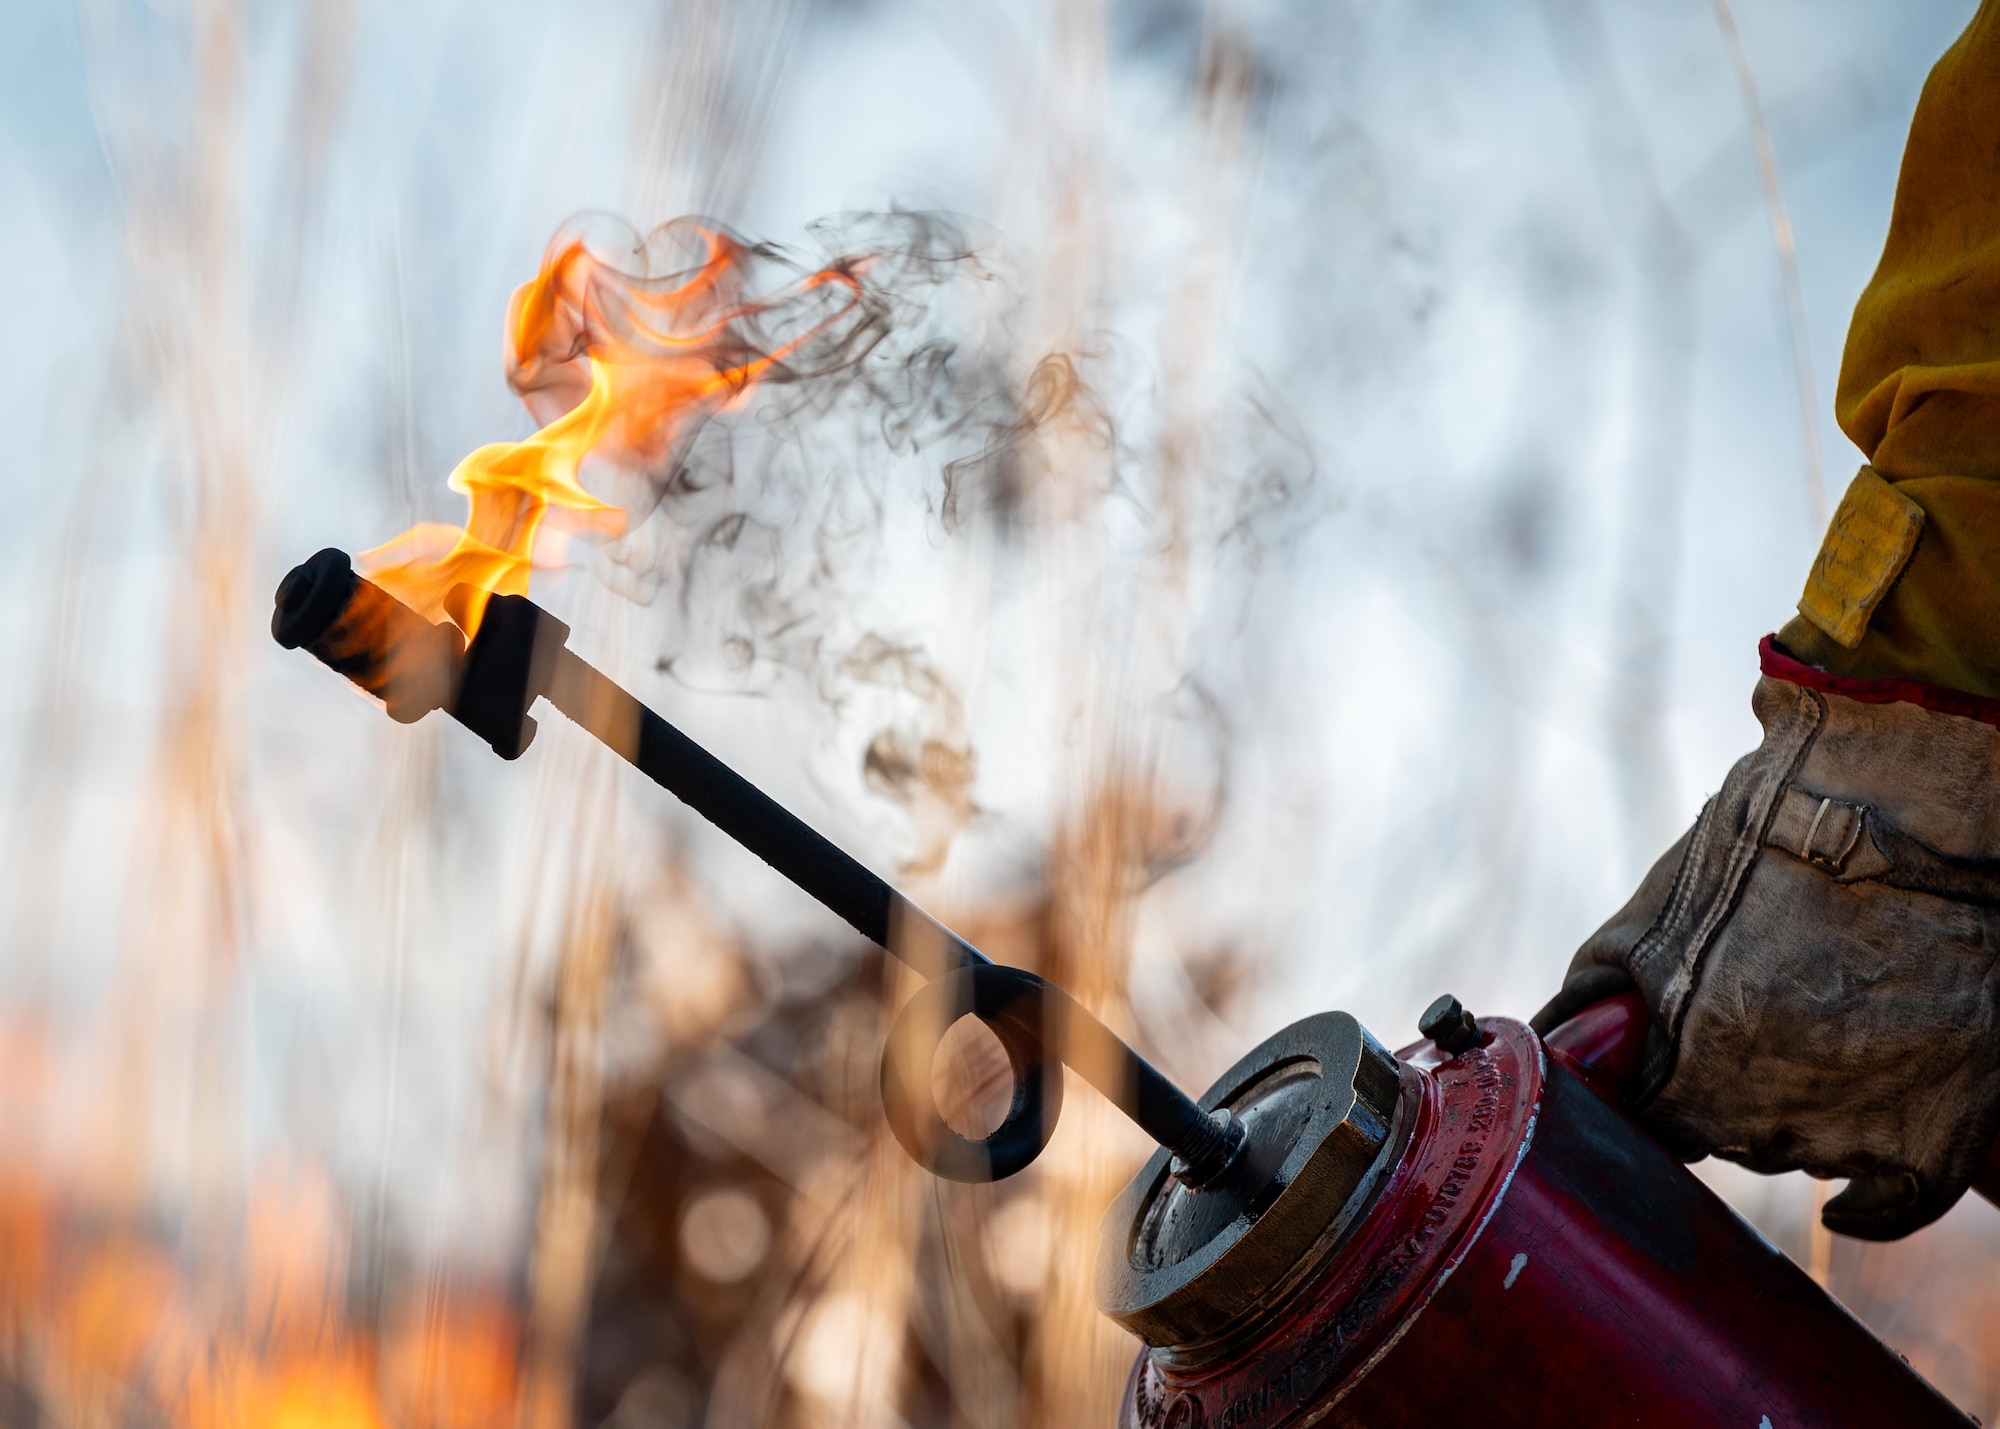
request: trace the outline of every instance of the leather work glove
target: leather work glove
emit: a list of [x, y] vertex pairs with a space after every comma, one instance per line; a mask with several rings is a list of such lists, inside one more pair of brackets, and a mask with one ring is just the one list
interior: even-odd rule
[[1689, 1161], [1712, 1153], [1766, 1173], [1800, 1168], [1819, 1176], [1855, 1178], [1822, 1212], [1829, 1229], [1865, 1239], [1893, 1239], [1931, 1222], [1958, 1200], [1982, 1165], [2000, 1121], [2000, 728], [1908, 702], [1868, 702], [1840, 693], [1841, 681], [1789, 660], [1768, 639], [1752, 706], [1765, 731], [1761, 745], [1738, 763], [1687, 834], [1655, 864], [1629, 903], [1578, 950], [1561, 992], [1533, 1021], [1544, 1032], [1595, 1000], [1636, 985], [1655, 1017], [1628, 1104], [1669, 1148]]
[[1605, 994], [1637, 986], [1654, 1015], [1629, 1107], [1685, 1159], [1712, 1153], [1770, 1173], [1794, 1168], [1851, 1181], [1822, 1211], [1830, 1230], [1874, 1240], [1901, 1236], [1937, 1218], [1968, 1189], [2000, 1121], [2000, 561], [2000, 237], [2000, 0], [1984, 0], [1964, 32], [1931, 71], [1913, 117], [1880, 266], [1855, 307], [1834, 404], [1841, 427], [1870, 460], [1840, 502], [1791, 623], [1766, 643], [1753, 708], [1765, 731], [1760, 746], [1736, 765], [1687, 835], [1653, 867], [1628, 905], [1582, 946], [1556, 999], [1533, 1020], [1542, 1031]]

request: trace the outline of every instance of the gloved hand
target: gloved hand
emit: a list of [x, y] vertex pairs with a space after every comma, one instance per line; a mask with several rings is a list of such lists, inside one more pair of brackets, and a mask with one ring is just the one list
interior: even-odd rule
[[1794, 619], [1767, 645], [1754, 703], [1764, 742], [1737, 765], [1687, 835], [1653, 868], [1630, 903], [1579, 950], [1560, 994], [1534, 1021], [1544, 1031], [1597, 997], [1636, 984], [1655, 1014], [1630, 1105], [1668, 1145], [1690, 1159], [1713, 1153], [1765, 1172], [1797, 1168], [1851, 1182], [1822, 1212], [1829, 1229], [1863, 1238], [1893, 1239], [1936, 1219], [1962, 1195], [1984, 1163], [2000, 1114], [2000, 554], [2000, 225], [2000, 0], [1987, 0], [1930, 74], [1914, 114], [1881, 263], [1855, 308], [1834, 403], [1842, 428], [1869, 460], [1834, 516]]
[[[1980, 718], [1923, 706], [1926, 689], [1906, 681], [1844, 679], [1798, 663], [1768, 640], [1752, 706], [1765, 731], [1761, 745], [1737, 764], [1689, 831], [1651, 870], [1630, 902], [1578, 950], [1559, 995], [1532, 1020], [1544, 1032], [1593, 1001], [1636, 984], [1655, 1016], [1628, 1105], [1670, 1149], [1690, 1160], [1712, 1153], [1767, 1173], [1800, 1168], [1818, 1176], [1854, 1178], [1823, 1210], [1829, 1229], [1865, 1239], [1895, 1239], [1938, 1218], [1967, 1190], [2000, 1126], [2000, 730]], [[1931, 689], [1930, 703], [1974, 707], [2000, 705]]]

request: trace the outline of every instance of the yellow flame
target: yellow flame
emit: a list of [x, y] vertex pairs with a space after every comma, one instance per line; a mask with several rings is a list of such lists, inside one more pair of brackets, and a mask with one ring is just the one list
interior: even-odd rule
[[[743, 295], [751, 249], [721, 231], [689, 227], [705, 252], [693, 271], [660, 281], [624, 273], [594, 255], [580, 238], [557, 238], [535, 276], [512, 296], [507, 327], [508, 381], [544, 425], [527, 440], [483, 445], [459, 462], [448, 483], [469, 501], [463, 528], [423, 522], [358, 558], [371, 579], [430, 619], [445, 613], [453, 587], [471, 588], [451, 602], [450, 614], [471, 633], [490, 594], [526, 594], [544, 527], [610, 538], [625, 532], [628, 514], [585, 488], [580, 479], [584, 460], [594, 455], [641, 467], [670, 461], [687, 436], [807, 342], [857, 306], [860, 292], [855, 267], [829, 268], [811, 275], [791, 293], [768, 301]], [[757, 317], [834, 284], [847, 289], [846, 301], [785, 342], [760, 351], [747, 328]]]

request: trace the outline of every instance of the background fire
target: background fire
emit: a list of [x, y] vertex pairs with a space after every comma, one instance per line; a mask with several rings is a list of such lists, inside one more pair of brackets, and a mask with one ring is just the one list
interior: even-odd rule
[[[819, 262], [923, 211], [969, 215], [894, 282], [893, 335], [842, 380], [779, 387], [589, 486], [636, 519], [538, 592], [608, 671], [1004, 960], [1036, 966], [1196, 1085], [1300, 1007], [1345, 1006], [1394, 1043], [1445, 985], [1479, 1008], [1524, 1013], [1745, 744], [1755, 639], [1788, 610], [1818, 534], [1811, 492], [1845, 474], [1830, 414], [1802, 441], [1798, 391], [1827, 390], [1848, 308], [1874, 259], [1916, 85], [1971, 6], [1759, 4], [1736, 16], [1798, 243], [1791, 280], [1776, 255], [1739, 73], [1716, 11], [1553, 0], [1513, 11], [1173, 3], [454, 6], [30, 3], [0, 17], [11, 299], [10, 802], [0, 1017], [0, 1421], [10, 1425], [1105, 1425], [1130, 1349], [1087, 1302], [1095, 1213], [1141, 1152], [1132, 1131], [1079, 1087], [1048, 1155], [1018, 1181], [983, 1189], [930, 1183], [882, 1132], [872, 1086], [894, 972], [560, 721], [512, 768], [437, 719], [401, 730], [263, 638], [269, 589], [296, 553], [462, 515], [443, 478], [467, 451], [535, 429], [501, 378], [507, 297], [576, 214], [704, 215]], [[1997, 1217], [1976, 1201], [1899, 1247], [1814, 1243], [1809, 1183], [1717, 1173], [1728, 1195], [1964, 1406], [1994, 1415]], [[971, 1041], [959, 1067], [976, 1102], [993, 1050]]]

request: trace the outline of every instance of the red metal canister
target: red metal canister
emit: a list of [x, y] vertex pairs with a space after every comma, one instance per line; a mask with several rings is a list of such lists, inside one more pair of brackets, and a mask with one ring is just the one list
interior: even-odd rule
[[1294, 1025], [1247, 1056], [1209, 1091], [1204, 1107], [1228, 1106], [1251, 1127], [1250, 1164], [1233, 1192], [1211, 1201], [1176, 1185], [1165, 1157], [1155, 1157], [1107, 1216], [1098, 1269], [1099, 1304], [1147, 1341], [1127, 1388], [1120, 1429], [1282, 1429], [1288, 1425], [1369, 1426], [1466, 1422], [1489, 1426], [1963, 1426], [1971, 1422], [1623, 1114], [1607, 1094], [1632, 1046], [1630, 1007], [1595, 1008], [1543, 1041], [1519, 1021], [1485, 1018], [1472, 1045], [1451, 1056], [1426, 1041], [1393, 1060], [1351, 1020], [1334, 1013]]

